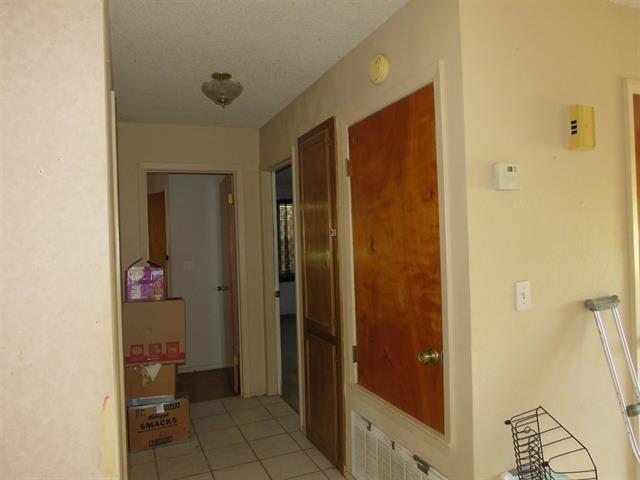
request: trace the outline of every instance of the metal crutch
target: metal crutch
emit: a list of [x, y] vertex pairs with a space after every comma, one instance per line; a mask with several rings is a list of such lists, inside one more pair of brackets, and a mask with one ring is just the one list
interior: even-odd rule
[[602, 312], [609, 310], [612, 312], [619, 338], [622, 345], [629, 373], [632, 379], [636, 402], [640, 402], [640, 387], [632, 358], [624, 332], [618, 306], [620, 301], [617, 295], [595, 299], [589, 299], [584, 302], [585, 307], [593, 312], [606, 358], [609, 368], [618, 402], [624, 421], [626, 429], [636, 461], [640, 464], [640, 449], [634, 433], [630, 417], [635, 417], [640, 415], [640, 403], [632, 403], [627, 405], [624, 400], [621, 386], [603, 322]]

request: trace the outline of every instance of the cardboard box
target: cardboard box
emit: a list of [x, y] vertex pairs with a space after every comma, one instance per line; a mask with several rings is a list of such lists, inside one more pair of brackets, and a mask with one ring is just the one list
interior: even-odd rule
[[123, 303], [123, 318], [124, 362], [126, 366], [149, 363], [177, 364], [184, 363], [186, 358], [185, 327], [186, 307], [183, 299], [177, 298], [154, 302], [139, 302]]
[[188, 439], [191, 437], [190, 427], [189, 402], [185, 399], [177, 399], [173, 401], [151, 405], [132, 407], [128, 407], [129, 441], [130, 451], [135, 451], [154, 447], [160, 445]]
[[144, 301], [156, 301], [164, 299], [165, 284], [164, 277], [164, 269], [156, 265], [149, 265], [145, 266], [139, 265], [134, 265], [142, 259], [139, 259], [127, 268], [125, 275], [125, 299], [127, 302]]
[[161, 365], [156, 377], [152, 380], [145, 374], [144, 365], [140, 365], [125, 367], [125, 385], [126, 399], [129, 400], [134, 398], [151, 397], [170, 395], [175, 395], [176, 381], [176, 368], [175, 364]]

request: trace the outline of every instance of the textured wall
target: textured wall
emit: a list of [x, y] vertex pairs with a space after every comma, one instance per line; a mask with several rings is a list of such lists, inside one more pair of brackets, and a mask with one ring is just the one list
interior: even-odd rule
[[[9, 479], [97, 479], [115, 470], [115, 417], [113, 377], [113, 291], [109, 220], [109, 176], [103, 3], [97, 0], [78, 1], [3, 1], [0, 10], [0, 146], [2, 165], [0, 186], [0, 349], [2, 353], [0, 400], [3, 406], [0, 421], [0, 477]], [[110, 458], [101, 458], [101, 448], [111, 453]], [[105, 433], [101, 441], [101, 422]]]
[[[508, 431], [501, 422], [515, 413], [543, 404], [591, 449], [602, 479], [633, 478], [631, 456], [592, 315], [581, 306], [586, 297], [618, 293], [623, 300], [623, 314], [630, 330], [631, 273], [629, 208], [626, 171], [623, 78], [640, 78], [640, 12], [602, 0], [518, 1], [463, 1], [461, 19], [469, 199], [474, 391], [474, 441], [475, 479], [491, 478], [514, 463]], [[595, 106], [597, 146], [590, 152], [568, 151], [568, 105], [576, 103]], [[521, 165], [521, 192], [499, 192], [491, 189], [491, 163], [512, 161]], [[521, 313], [514, 309], [514, 282], [525, 279], [532, 280], [533, 309]]]

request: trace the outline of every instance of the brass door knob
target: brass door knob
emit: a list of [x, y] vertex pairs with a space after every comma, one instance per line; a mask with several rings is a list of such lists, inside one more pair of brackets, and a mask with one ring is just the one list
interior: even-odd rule
[[428, 348], [418, 354], [418, 360], [421, 365], [427, 364], [434, 364], [438, 363], [441, 359], [441, 353], [434, 348]]

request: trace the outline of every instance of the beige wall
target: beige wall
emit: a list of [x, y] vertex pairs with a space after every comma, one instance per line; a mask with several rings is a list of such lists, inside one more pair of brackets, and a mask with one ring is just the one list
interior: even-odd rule
[[[632, 478], [633, 463], [592, 315], [581, 306], [587, 297], [617, 293], [623, 298], [623, 314], [630, 330], [631, 268], [624, 143], [623, 78], [640, 78], [640, 11], [618, 6], [603, 0], [521, 1], [481, 1], [462, 1], [461, 10], [465, 122], [468, 170], [473, 371], [475, 479], [487, 479], [513, 464], [513, 453], [503, 420], [516, 413], [540, 405], [545, 406], [590, 448], [602, 479]], [[595, 106], [597, 148], [587, 152], [568, 151], [568, 105], [576, 103]], [[519, 192], [492, 191], [490, 170], [492, 162], [514, 162], [520, 164], [522, 188]], [[521, 313], [514, 310], [514, 282], [525, 279], [532, 280], [533, 309]]]
[[262, 259], [260, 237], [261, 228], [258, 162], [258, 131], [254, 129], [222, 128], [164, 124], [150, 124], [130, 122], [118, 122], [118, 159], [119, 177], [120, 227], [123, 268], [140, 257], [146, 257], [148, 246], [147, 237], [145, 179], [142, 169], [145, 165], [154, 170], [220, 173], [236, 172], [237, 178], [239, 252], [241, 335], [243, 355], [247, 359], [242, 366], [244, 394], [248, 396], [265, 393], [265, 356], [262, 290]]
[[[334, 114], [339, 122], [339, 199], [341, 215], [338, 235], [341, 253], [345, 324], [349, 327], [353, 321], [349, 266], [348, 225], [346, 198], [346, 184], [342, 162], [347, 153], [341, 140], [345, 121], [353, 116], [354, 110], [372, 112], [426, 83], [431, 69], [439, 60], [443, 60], [443, 78], [446, 139], [443, 146], [447, 153], [446, 201], [448, 210], [449, 256], [448, 262], [449, 298], [449, 345], [447, 363], [450, 375], [449, 441], [439, 438], [396, 410], [375, 400], [371, 395], [349, 383], [347, 390], [347, 425], [351, 409], [357, 411], [454, 479], [471, 478], [471, 396], [469, 332], [465, 172], [458, 11], [457, 2], [416, 0], [408, 4], [339, 62], [306, 91], [260, 130], [261, 168], [270, 169], [290, 156], [291, 149], [299, 136]], [[367, 63], [375, 53], [386, 53], [391, 65], [389, 77], [383, 86], [374, 86], [367, 78]], [[347, 327], [345, 353], [347, 378], [352, 378], [350, 365], [351, 329]], [[264, 305], [268, 307], [273, 303], [268, 290]], [[273, 273], [266, 268], [265, 284]], [[269, 212], [265, 210], [264, 218], [269, 219]]]
[[107, 78], [102, 1], [90, 0], [84, 2], [17, 0], [1, 2], [0, 19], [0, 134], [2, 173], [0, 180], [0, 350], [2, 354], [0, 401], [3, 405], [0, 423], [0, 477], [13, 479], [52, 478], [113, 478], [117, 470], [117, 389], [114, 385], [113, 258], [110, 230], [109, 165], [107, 123]]

